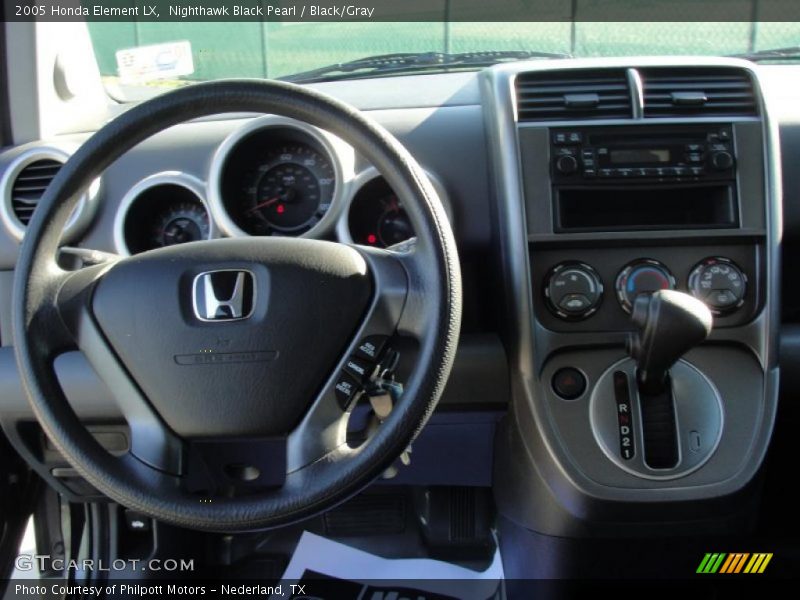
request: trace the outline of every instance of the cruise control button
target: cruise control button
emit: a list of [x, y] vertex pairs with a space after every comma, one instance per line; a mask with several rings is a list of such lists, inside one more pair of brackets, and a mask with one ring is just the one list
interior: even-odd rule
[[553, 389], [558, 396], [564, 399], [571, 400], [578, 398], [583, 394], [586, 388], [586, 378], [578, 369], [571, 367], [560, 368], [553, 376], [552, 383]]
[[357, 379], [361, 380], [369, 378], [372, 374], [374, 367], [371, 363], [362, 359], [352, 356], [347, 361], [345, 365], [345, 371]]
[[373, 362], [377, 360], [389, 336], [378, 335], [374, 335], [363, 338], [356, 351], [356, 356], [360, 357]]
[[356, 380], [355, 380], [343, 372], [335, 385], [335, 391], [337, 400], [341, 408], [344, 409], [348, 406], [360, 389], [360, 387]]

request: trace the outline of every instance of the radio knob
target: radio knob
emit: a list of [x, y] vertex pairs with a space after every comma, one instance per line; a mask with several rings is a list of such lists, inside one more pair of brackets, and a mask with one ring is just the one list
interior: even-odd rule
[[578, 262], [566, 262], [558, 265], [551, 270], [546, 281], [544, 291], [550, 310], [557, 316], [565, 320], [578, 320], [586, 318], [595, 313], [602, 300], [603, 285], [599, 275], [590, 265]]
[[726, 170], [732, 167], [734, 162], [733, 157], [729, 152], [725, 151], [717, 151], [712, 154], [711, 159], [711, 163], [714, 168], [718, 170]]
[[746, 291], [747, 278], [740, 268], [729, 259], [720, 257], [711, 257], [703, 260], [693, 269], [688, 278], [688, 286], [692, 295], [706, 303], [711, 312], [718, 316], [733, 312], [743, 305]]
[[575, 173], [577, 171], [578, 165], [577, 159], [571, 155], [562, 155], [557, 159], [556, 164], [556, 169], [561, 173], [567, 175]]

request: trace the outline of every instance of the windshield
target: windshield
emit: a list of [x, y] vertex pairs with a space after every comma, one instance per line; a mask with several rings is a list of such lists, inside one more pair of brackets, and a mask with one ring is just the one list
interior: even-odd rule
[[[235, 77], [284, 78], [330, 65], [390, 53], [453, 53], [499, 51], [522, 51], [588, 57], [646, 55], [719, 55], [746, 54], [800, 45], [800, 22], [482, 22], [318, 22], [188, 22], [170, 23], [148, 22], [89, 22], [88, 26], [98, 64], [110, 95], [121, 101], [138, 100], [190, 82]], [[782, 61], [795, 59], [790, 55], [780, 57]]]

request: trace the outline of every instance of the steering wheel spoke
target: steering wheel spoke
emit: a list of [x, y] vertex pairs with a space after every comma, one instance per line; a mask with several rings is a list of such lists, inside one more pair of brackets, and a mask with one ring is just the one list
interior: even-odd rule
[[[397, 253], [368, 247], [352, 246], [365, 258], [372, 276], [375, 294], [360, 327], [325, 384], [301, 422], [287, 437], [287, 472], [291, 473], [319, 460], [333, 452], [345, 448], [349, 414], [368, 380], [376, 368], [381, 348], [377, 348], [374, 358], [361, 347], [370, 344], [370, 340], [388, 340], [397, 334], [397, 327], [407, 300], [408, 288], [408, 274], [402, 264]], [[357, 371], [362, 368], [366, 371], [362, 374]]]
[[106, 383], [128, 424], [130, 431], [130, 453], [145, 464], [160, 471], [178, 474], [182, 472], [184, 454], [182, 441], [166, 425], [119, 361], [93, 317], [91, 306], [91, 300], [94, 289], [103, 276], [117, 261], [108, 260], [73, 272], [62, 272], [60, 285], [55, 300], [60, 320], [67, 329], [76, 348], [82, 352], [99, 377]]

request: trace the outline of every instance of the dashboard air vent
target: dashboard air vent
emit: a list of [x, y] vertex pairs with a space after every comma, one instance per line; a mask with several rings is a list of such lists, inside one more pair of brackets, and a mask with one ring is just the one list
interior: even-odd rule
[[628, 118], [632, 116], [632, 101], [625, 69], [593, 69], [591, 70], [566, 70], [531, 72], [519, 74], [516, 81], [518, 121], [536, 121], [617, 118]]
[[642, 70], [644, 109], [644, 117], [738, 116], [756, 116], [758, 112], [753, 83], [748, 73], [742, 69], [719, 67], [691, 67], [687, 68], [654, 68]]
[[14, 181], [11, 188], [11, 205], [14, 215], [22, 225], [27, 226], [39, 201], [52, 180], [64, 164], [56, 160], [48, 159], [41, 159], [30, 163], [21, 170]]

